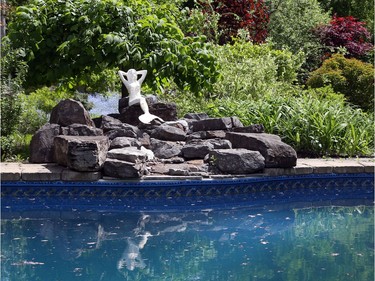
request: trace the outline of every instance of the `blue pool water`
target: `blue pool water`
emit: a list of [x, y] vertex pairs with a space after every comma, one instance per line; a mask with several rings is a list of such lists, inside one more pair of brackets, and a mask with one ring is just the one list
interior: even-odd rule
[[[108, 196], [76, 196], [71, 189], [69, 196], [34, 196], [35, 190], [27, 186], [4, 185], [2, 197], [1, 245], [1, 280], [177, 280], [352, 280], [371, 281], [374, 276], [374, 235], [373, 180], [366, 177], [357, 181], [350, 178], [341, 179], [333, 178], [320, 179], [311, 186], [312, 179], [292, 181], [286, 185], [275, 182], [269, 184], [278, 190], [265, 190], [264, 183], [251, 191], [246, 189], [251, 183], [240, 182], [248, 192], [233, 194], [202, 195], [205, 186], [198, 192], [199, 187], [188, 184], [189, 188], [195, 188], [195, 196], [161, 197], [160, 188], [152, 191], [159, 196], [137, 198], [125, 196], [111, 196], [117, 187], [106, 187]], [[52, 184], [43, 194], [50, 194], [57, 184]], [[217, 188], [225, 188], [226, 181], [217, 182]], [[88, 189], [97, 191], [97, 185]]]

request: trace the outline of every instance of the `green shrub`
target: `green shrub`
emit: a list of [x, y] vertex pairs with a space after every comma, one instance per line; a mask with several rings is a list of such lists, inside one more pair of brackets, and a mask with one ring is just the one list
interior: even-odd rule
[[250, 98], [257, 99], [270, 92], [275, 91], [276, 88], [283, 87], [290, 84], [296, 80], [298, 70], [302, 63], [302, 55], [296, 56], [289, 51], [283, 50], [274, 50], [270, 44], [255, 45], [249, 42], [237, 41], [234, 45], [215, 46], [214, 51], [221, 68], [221, 78], [213, 87], [213, 96], [220, 98], [227, 96], [240, 99], [245, 98]]
[[28, 95], [24, 94], [20, 95], [19, 99], [22, 105], [22, 110], [18, 124], [18, 131], [23, 134], [33, 134], [43, 125], [48, 122], [50, 114], [52, 110], [61, 100], [69, 98], [80, 100], [88, 110], [90, 106], [87, 103], [87, 95], [82, 95], [78, 93], [74, 94], [73, 93], [46, 87], [42, 88], [38, 89]]
[[29, 157], [30, 153], [29, 152], [29, 148], [32, 136], [30, 133], [25, 135], [18, 132], [15, 132], [10, 135], [6, 137], [2, 136], [0, 137], [1, 147], [1, 161], [6, 161], [19, 162], [25, 160]]
[[356, 59], [348, 59], [339, 54], [335, 54], [330, 58], [325, 61], [321, 67], [312, 73], [307, 81], [307, 85], [316, 88], [331, 85], [335, 91], [342, 93], [352, 103], [359, 106], [363, 109], [373, 111], [374, 109], [374, 68], [371, 64], [360, 61]]

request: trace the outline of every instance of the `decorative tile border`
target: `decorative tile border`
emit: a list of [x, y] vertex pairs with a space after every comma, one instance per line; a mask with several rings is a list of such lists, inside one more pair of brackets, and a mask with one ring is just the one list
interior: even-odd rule
[[23, 217], [48, 218], [52, 217], [61, 218], [73, 218], [71, 217], [94, 219], [109, 212], [169, 211], [201, 211], [219, 208], [224, 209], [242, 208], [265, 209], [301, 208], [321, 206], [360, 204], [374, 205], [374, 179], [373, 174], [322, 174], [316, 175], [269, 177], [211, 180], [144, 181], [123, 182], [119, 181], [79, 182], [3, 182], [1, 190], [2, 202], [1, 209], [3, 218], [18, 218]]
[[1, 197], [97, 197], [126, 198], [132, 197], [141, 198], [163, 198], [186, 197], [219, 196], [228, 196], [257, 193], [272, 192], [284, 192], [290, 190], [313, 190], [319, 188], [333, 189], [338, 188], [352, 189], [374, 187], [374, 178], [373, 174], [315, 174], [311, 175], [270, 177], [204, 180], [147, 181], [106, 181], [84, 182], [40, 181], [2, 181]]

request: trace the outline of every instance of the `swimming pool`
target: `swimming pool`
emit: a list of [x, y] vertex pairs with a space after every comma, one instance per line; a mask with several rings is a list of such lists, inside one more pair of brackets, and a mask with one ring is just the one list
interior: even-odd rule
[[48, 183], [2, 183], [2, 280], [374, 280], [374, 241], [373, 174], [354, 175], [329, 175], [294, 177], [260, 178], [209, 181], [129, 182], [73, 183], [52, 182]]

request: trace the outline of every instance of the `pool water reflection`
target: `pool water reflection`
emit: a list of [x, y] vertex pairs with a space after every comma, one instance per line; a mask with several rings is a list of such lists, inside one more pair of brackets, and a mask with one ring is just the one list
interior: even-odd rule
[[1, 239], [2, 255], [1, 280], [171, 280], [324, 280], [373, 280], [374, 272], [374, 210], [372, 202], [356, 200], [352, 203], [347, 200], [344, 206], [336, 203], [314, 206], [310, 204], [288, 207], [288, 204], [259, 206], [200, 209], [189, 211], [164, 210], [160, 211], [109, 211], [99, 210], [41, 211], [39, 215], [35, 210], [32, 216], [19, 218], [6, 218], [2, 220]]

